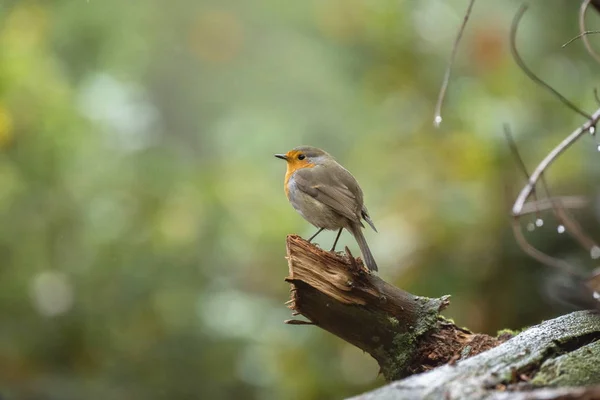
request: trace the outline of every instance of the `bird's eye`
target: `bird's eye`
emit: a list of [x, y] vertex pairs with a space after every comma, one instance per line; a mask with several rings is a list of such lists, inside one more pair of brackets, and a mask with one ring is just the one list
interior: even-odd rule
[[300, 160], [304, 160], [305, 159], [305, 155], [303, 154], [299, 154], [297, 158]]

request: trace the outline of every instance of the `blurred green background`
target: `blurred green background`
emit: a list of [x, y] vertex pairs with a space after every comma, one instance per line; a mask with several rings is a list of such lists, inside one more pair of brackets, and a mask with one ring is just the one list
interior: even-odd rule
[[[314, 0], [299, 1], [167, 0], [0, 0], [0, 394], [3, 399], [338, 399], [384, 384], [371, 357], [314, 327], [283, 325], [289, 316], [285, 235], [295, 232], [308, 238], [315, 230], [290, 207], [283, 192], [284, 163], [272, 156], [304, 143], [326, 149], [354, 174], [364, 189], [366, 202], [380, 233], [366, 233], [384, 279], [423, 296], [453, 295], [447, 315], [475, 331], [493, 333], [502, 328], [519, 328], [562, 313], [543, 298], [546, 269], [523, 254], [511, 236], [509, 208], [524, 180], [502, 135], [502, 124], [509, 123], [530, 169], [564, 136], [584, 121], [526, 78], [511, 59], [507, 43], [510, 22], [520, 2], [478, 0], [462, 43], [446, 100], [441, 130], [432, 127], [434, 105], [453, 41], [468, 1]], [[596, 106], [592, 92], [598, 69], [578, 41], [563, 49], [561, 45], [577, 33], [578, 1], [537, 2], [525, 16], [518, 40], [522, 56], [533, 69], [586, 111]], [[554, 165], [547, 177], [554, 194], [595, 194], [597, 143], [587, 136]], [[544, 213], [544, 225], [526, 234], [536, 245], [590, 269], [594, 263], [565, 235], [557, 234], [557, 222]], [[577, 213], [593, 231], [598, 206]], [[359, 253], [353, 239], [345, 232], [340, 243]], [[318, 237], [323, 248], [330, 248], [332, 233]]]

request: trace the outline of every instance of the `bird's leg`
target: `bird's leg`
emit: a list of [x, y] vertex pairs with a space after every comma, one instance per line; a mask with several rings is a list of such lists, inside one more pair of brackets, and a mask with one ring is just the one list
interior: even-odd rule
[[337, 235], [335, 240], [333, 244], [333, 246], [330, 251], [330, 252], [334, 252], [335, 250], [336, 245], [342, 232], [343, 228], [340, 228]]
[[312, 242], [313, 239], [320, 233], [324, 230], [324, 228], [320, 228], [315, 234], [308, 239], [309, 244], [311, 242]]

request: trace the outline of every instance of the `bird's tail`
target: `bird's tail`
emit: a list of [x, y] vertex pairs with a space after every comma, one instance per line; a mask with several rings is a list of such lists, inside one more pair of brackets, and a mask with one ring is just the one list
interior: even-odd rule
[[368, 269], [372, 271], [377, 271], [378, 269], [377, 265], [372, 254], [364, 236], [360, 225], [354, 223], [350, 225], [349, 230], [356, 240], [358, 244], [362, 254], [365, 263]]

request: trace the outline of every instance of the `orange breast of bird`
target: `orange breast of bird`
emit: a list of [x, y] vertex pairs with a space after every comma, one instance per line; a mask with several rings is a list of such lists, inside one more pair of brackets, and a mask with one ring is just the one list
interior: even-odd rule
[[289, 200], [289, 188], [288, 184], [291, 177], [297, 170], [305, 168], [312, 168], [316, 166], [316, 164], [311, 163], [306, 159], [300, 161], [297, 157], [299, 153], [298, 151], [290, 151], [286, 153], [287, 159], [287, 168], [284, 183], [284, 189], [287, 197]]

